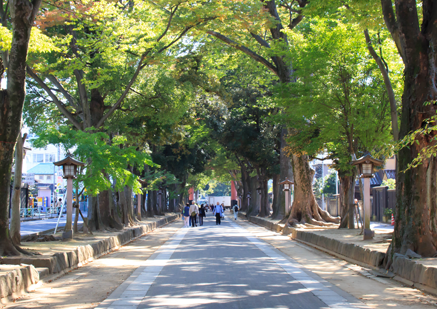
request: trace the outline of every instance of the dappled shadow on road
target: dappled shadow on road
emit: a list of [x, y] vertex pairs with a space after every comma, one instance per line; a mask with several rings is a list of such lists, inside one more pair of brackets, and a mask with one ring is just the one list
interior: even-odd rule
[[187, 234], [150, 288], [139, 308], [267, 308], [328, 308], [323, 302], [289, 275], [280, 267], [247, 239], [248, 233], [233, 228], [224, 221], [221, 226], [215, 226], [211, 217], [203, 227], [189, 228]]
[[82, 267], [72, 271], [66, 275], [50, 283], [45, 284], [33, 292], [27, 294], [16, 300], [14, 304], [7, 305], [11, 308], [94, 308], [131, 275], [134, 270], [141, 266], [146, 265], [147, 259], [179, 229], [181, 222], [171, 224], [145, 236], [138, 240], [129, 244], [114, 252], [106, 255]]

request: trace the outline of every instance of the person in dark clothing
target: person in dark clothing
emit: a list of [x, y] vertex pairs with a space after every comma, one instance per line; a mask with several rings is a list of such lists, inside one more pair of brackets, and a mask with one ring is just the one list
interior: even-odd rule
[[201, 227], [203, 224], [203, 219], [206, 215], [204, 204], [201, 204], [200, 208], [199, 209], [199, 223]]
[[183, 211], [184, 221], [184, 227], [188, 228], [189, 226], [189, 220], [190, 216], [189, 212], [189, 208], [188, 204], [184, 207]]

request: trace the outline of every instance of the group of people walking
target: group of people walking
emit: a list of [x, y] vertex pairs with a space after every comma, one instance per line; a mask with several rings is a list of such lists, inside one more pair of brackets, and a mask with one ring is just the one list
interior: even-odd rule
[[[203, 218], [206, 216], [207, 208], [210, 208], [213, 214], [216, 218], [216, 225], [221, 225], [221, 220], [224, 215], [225, 210], [223, 204], [221, 206], [218, 201], [216, 205], [207, 205], [201, 204], [200, 207], [191, 201], [191, 204], [187, 203], [182, 212], [183, 217], [184, 221], [184, 227], [197, 227], [197, 219], [198, 217], [200, 226], [204, 225], [203, 224]], [[238, 211], [239, 209], [237, 205], [234, 205], [233, 209], [234, 211], [234, 219], [237, 220]]]

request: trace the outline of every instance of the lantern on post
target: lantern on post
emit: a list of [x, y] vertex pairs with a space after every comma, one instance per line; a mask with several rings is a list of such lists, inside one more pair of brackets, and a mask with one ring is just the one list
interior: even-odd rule
[[384, 162], [380, 160], [374, 158], [369, 154], [367, 154], [362, 157], [350, 163], [359, 167], [360, 177], [363, 178], [364, 185], [363, 192], [363, 201], [364, 223], [364, 227], [363, 240], [373, 239], [374, 234], [370, 227], [370, 179], [373, 178], [373, 173], [374, 167], [381, 166]]
[[280, 185], [284, 185], [283, 190], [285, 193], [285, 212], [288, 213], [291, 207], [291, 201], [290, 194], [292, 186], [295, 183], [292, 181], [288, 180], [287, 176], [286, 179], [278, 184]]
[[84, 166], [85, 164], [72, 158], [72, 155], [68, 152], [63, 160], [52, 163], [56, 166], [62, 166], [63, 170], [63, 178], [67, 180], [67, 218], [66, 223], [62, 237], [62, 239], [73, 239], [72, 222], [72, 210], [73, 188], [72, 190], [73, 185], [72, 181], [76, 178], [77, 172], [77, 166]]

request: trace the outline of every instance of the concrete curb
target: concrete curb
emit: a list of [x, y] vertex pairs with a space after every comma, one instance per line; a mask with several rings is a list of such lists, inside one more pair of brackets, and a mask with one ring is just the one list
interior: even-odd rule
[[[0, 269], [6, 267], [10, 267], [11, 271], [4, 275], [0, 276], [0, 298], [4, 298], [10, 296], [16, 297], [40, 280], [38, 272], [35, 268], [47, 268], [50, 275], [57, 274], [57, 278], [70, 270], [81, 266], [108, 253], [113, 251], [130, 242], [160, 227], [178, 219], [181, 215], [173, 215], [148, 224], [126, 229], [114, 236], [108, 237], [90, 245], [80, 246], [71, 251], [65, 252], [59, 252], [52, 255], [47, 255], [27, 257], [28, 256], [8, 257], [0, 258]], [[18, 267], [14, 265], [21, 265], [26, 267]]]
[[[54, 233], [55, 228], [51, 228], [53, 229], [43, 230], [45, 231], [36, 232], [31, 234], [23, 235], [21, 237], [21, 241], [28, 241], [26, 240], [35, 236], [38, 236], [52, 234]], [[63, 231], [64, 230], [64, 226], [60, 226], [59, 228], [58, 226], [57, 232]], [[83, 228], [83, 223], [79, 223], [78, 226], [78, 228], [79, 230]]]
[[18, 297], [21, 293], [25, 291], [29, 291], [29, 288], [35, 284], [39, 282], [39, 275], [37, 269], [32, 265], [27, 265], [23, 264], [18, 267], [14, 265], [2, 265], [0, 268], [3, 271], [7, 271], [0, 276], [0, 300], [9, 296]]
[[[300, 230], [272, 222], [263, 218], [257, 217], [248, 217], [243, 213], [239, 212], [239, 216], [244, 219], [273, 231], [286, 235], [291, 234], [290, 238], [332, 255], [350, 262], [369, 267], [376, 270], [380, 269], [386, 254], [382, 252], [372, 250], [361, 247], [354, 244], [346, 243], [308, 231]], [[431, 294], [437, 295], [437, 267], [428, 267], [414, 260], [409, 259], [406, 256], [396, 255], [390, 270], [394, 275], [394, 279], [404, 284], [424, 291]]]

